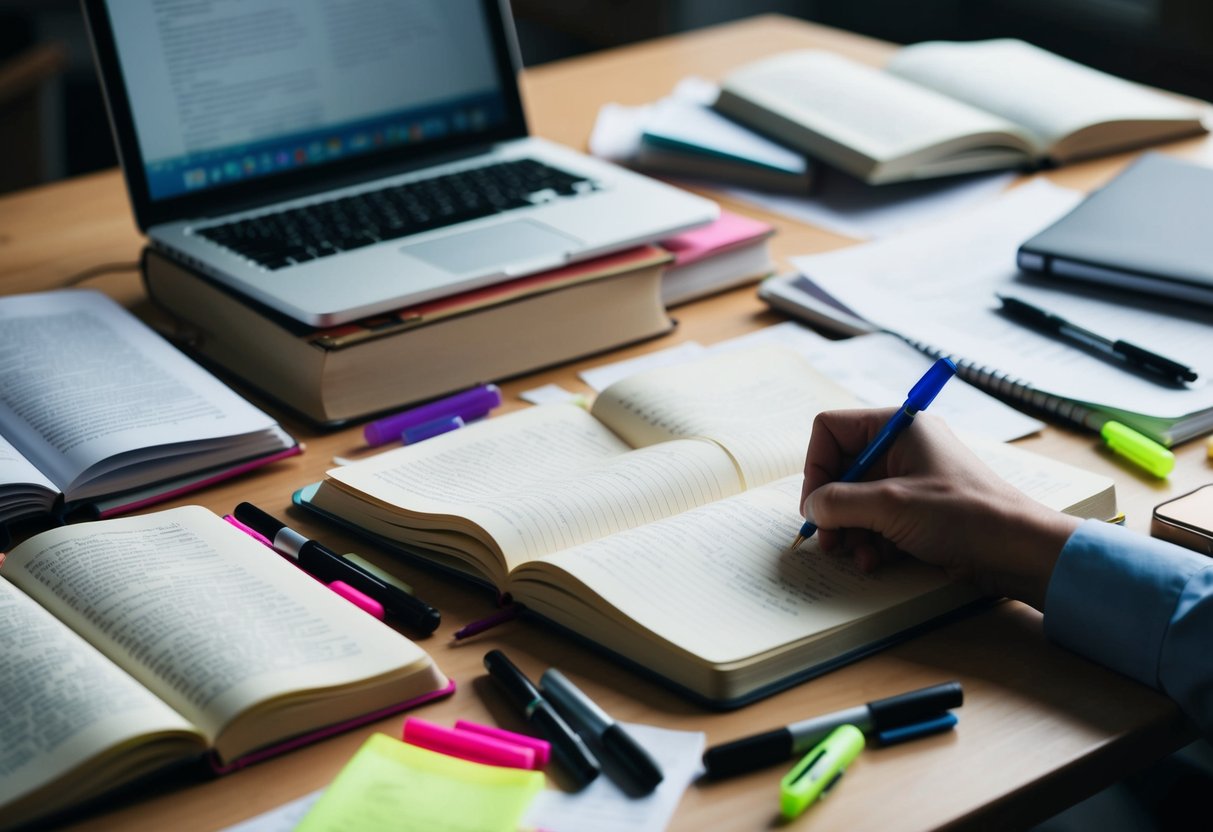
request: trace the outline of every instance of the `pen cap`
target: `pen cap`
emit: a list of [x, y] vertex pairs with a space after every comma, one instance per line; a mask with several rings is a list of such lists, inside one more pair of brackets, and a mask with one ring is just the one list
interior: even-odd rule
[[938, 716], [952, 708], [961, 706], [963, 702], [963, 692], [960, 684], [953, 681], [916, 690], [868, 703], [874, 729], [879, 731], [894, 727], [905, 726]]
[[855, 725], [843, 724], [830, 733], [825, 739], [806, 754], [780, 781], [780, 806], [783, 816], [789, 819], [798, 816], [808, 805], [831, 789], [844, 772], [845, 768], [855, 759], [865, 746], [865, 736]]
[[1171, 451], [1154, 441], [1121, 423], [1110, 420], [1104, 423], [1100, 430], [1101, 437], [1110, 450], [1159, 478], [1166, 478], [1174, 468], [1175, 458]]
[[916, 412], [925, 409], [941, 391], [946, 383], [957, 371], [955, 364], [949, 359], [945, 357], [937, 360], [931, 368], [915, 385], [908, 394], [904, 407], [909, 411]]
[[498, 648], [488, 652], [484, 658], [484, 664], [489, 673], [503, 688], [512, 701], [519, 707], [529, 709], [532, 704], [541, 699], [539, 692], [522, 672]]
[[657, 764], [646, 750], [617, 723], [612, 725], [603, 732], [601, 740], [604, 748], [619, 762], [636, 784], [646, 793], [656, 788], [663, 780], [663, 774]]
[[580, 733], [599, 737], [614, 722], [603, 710], [570, 681], [556, 668], [548, 668], [541, 676], [539, 682], [539, 690], [557, 709], [560, 714]]
[[761, 734], [747, 737], [706, 749], [702, 759], [707, 775], [714, 778], [734, 775], [777, 763], [787, 759], [793, 754], [793, 737], [785, 727]]

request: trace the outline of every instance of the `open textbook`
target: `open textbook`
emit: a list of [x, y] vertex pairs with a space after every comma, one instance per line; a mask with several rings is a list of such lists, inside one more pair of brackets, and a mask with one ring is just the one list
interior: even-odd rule
[[[1025, 184], [959, 218], [879, 241], [792, 259], [799, 274], [766, 282], [759, 295], [778, 308], [816, 324], [853, 332], [868, 328], [894, 333], [933, 356], [947, 355], [957, 363], [961, 377], [990, 393], [1096, 431], [1108, 419], [1116, 420], [1168, 446], [1213, 430], [1213, 311], [1191, 304], [1066, 285], [1017, 271], [1015, 256], [1020, 243], [1073, 208], [1083, 196], [1041, 180]], [[1110, 334], [1198, 368], [1201, 379], [1194, 385], [1172, 386], [1132, 372], [1102, 357], [1002, 316], [997, 294], [1013, 295], [1093, 331]]]
[[247, 402], [108, 297], [96, 291], [71, 289], [0, 298], [0, 501], [0, 525], [22, 517], [67, 513], [86, 504], [102, 516], [138, 506], [300, 451], [299, 446], [271, 417]]
[[973, 42], [925, 42], [900, 48], [882, 70], [828, 52], [813, 50], [786, 52], [740, 67], [725, 77], [715, 109], [796, 149], [874, 184], [996, 169], [1064, 162], [1204, 132], [1201, 109], [1189, 103], [1078, 64], [1017, 39], [999, 39]]
[[[736, 706], [851, 660], [977, 598], [972, 589], [953, 584], [937, 569], [908, 560], [873, 575], [859, 574], [846, 556], [824, 556], [811, 540], [801, 551], [787, 551], [801, 523], [798, 501], [805, 450], [814, 415], [825, 409], [856, 406], [852, 396], [786, 348], [768, 347], [713, 355], [701, 361], [643, 372], [615, 383], [599, 394], [590, 413], [574, 405], [546, 405], [520, 411], [329, 471], [323, 482], [298, 494], [297, 501], [418, 555], [489, 583], [543, 617], [703, 701], [720, 706]], [[1048, 505], [1085, 516], [1108, 517], [1115, 512], [1112, 481], [999, 443], [982, 443], [981, 452], [999, 473]]]
[[334, 731], [452, 691], [453, 687], [419, 645], [355, 607], [269, 549], [201, 507], [189, 506], [156, 513], [59, 527], [34, 536], [12, 550], [0, 570], [0, 808], [0, 829], [59, 811], [174, 763], [205, 757], [222, 773]]

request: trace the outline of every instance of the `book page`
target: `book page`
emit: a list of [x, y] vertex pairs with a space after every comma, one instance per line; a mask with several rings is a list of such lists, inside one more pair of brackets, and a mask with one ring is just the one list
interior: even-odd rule
[[784, 53], [744, 67], [727, 76], [722, 87], [747, 100], [798, 122], [817, 134], [875, 161], [890, 161], [967, 135], [1003, 134], [1008, 145], [1028, 150], [1031, 143], [1020, 128], [1003, 118], [850, 59], [826, 51], [802, 50]]
[[[730, 457], [713, 443], [698, 441], [669, 442], [636, 451], [577, 405], [553, 404], [514, 412], [328, 472], [328, 479], [313, 501], [323, 509], [323, 494], [330, 481], [389, 507], [386, 514], [402, 526], [435, 527], [451, 516], [467, 519], [490, 535], [502, 552], [507, 570], [530, 558], [643, 524], [737, 492], [742, 487]], [[439, 521], [418, 522], [418, 515], [438, 515]]]
[[[794, 476], [663, 521], [553, 555], [545, 561], [566, 571], [626, 617], [680, 648], [714, 664], [736, 662], [819, 635], [950, 583], [941, 571], [915, 561], [905, 560], [871, 575], [859, 572], [848, 555], [824, 555], [812, 539], [799, 550], [787, 551], [802, 522], [796, 509], [802, 477]], [[536, 574], [527, 567], [519, 570], [516, 591], [521, 600], [528, 598], [521, 582]]]
[[809, 362], [785, 347], [761, 346], [643, 372], [614, 383], [599, 395], [592, 408], [593, 414], [631, 443], [640, 447], [681, 437], [706, 437], [720, 443], [735, 459], [747, 488], [802, 470], [813, 419], [820, 411], [860, 406], [857, 400], [845, 389], [818, 372]]
[[42, 514], [49, 511], [59, 491], [54, 484], [11, 445], [4, 437], [0, 435], [0, 523], [24, 516]]
[[[283, 447], [275, 421], [233, 392], [106, 296], [91, 290], [66, 290], [0, 298], [0, 378], [0, 420], [10, 441], [72, 500], [98, 496], [131, 484], [112, 470], [207, 449], [216, 455], [211, 465], [223, 461], [217, 441], [235, 436], [266, 434], [264, 451]], [[255, 455], [261, 446], [238, 446], [227, 456], [234, 460]], [[187, 470], [203, 466], [192, 459]]]
[[[98, 758], [124, 746], [130, 751], [133, 737], [159, 736], [159, 753], [178, 757], [192, 748], [199, 754], [206, 746], [187, 721], [5, 579], [0, 579], [0, 756], [0, 815], [15, 823], [21, 810], [10, 802], [31, 794], [77, 769], [97, 768], [90, 779], [104, 779], [99, 773], [118, 764], [98, 764]], [[39, 809], [45, 810], [51, 798], [45, 794]], [[61, 791], [56, 802], [65, 806]]]
[[[189, 506], [157, 513], [69, 526], [40, 534], [12, 550], [3, 568], [11, 580], [213, 739], [249, 705], [298, 690], [331, 688], [373, 678], [424, 660], [426, 654], [412, 642], [341, 599], [316, 580], [201, 507]], [[263, 730], [272, 731], [276, 714], [264, 709], [256, 716]]]
[[[1155, 137], [1193, 133], [1199, 116], [1194, 107], [1130, 82], [1058, 56], [1018, 39], [1000, 39], [976, 42], [929, 42], [911, 45], [896, 52], [886, 71], [994, 113], [1029, 130], [1041, 146], [1047, 148], [1070, 134], [1092, 125], [1122, 121], [1185, 122], [1188, 126], [1162, 125]], [[1102, 144], [1109, 149], [1135, 143], [1144, 137], [1129, 135], [1130, 142], [1111, 130]]]

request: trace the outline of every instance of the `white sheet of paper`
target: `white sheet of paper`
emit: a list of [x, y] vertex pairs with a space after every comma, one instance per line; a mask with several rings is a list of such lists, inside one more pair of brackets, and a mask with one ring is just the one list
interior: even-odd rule
[[321, 789], [226, 828], [221, 832], [291, 832], [303, 819], [324, 791]]
[[[983, 206], [953, 220], [866, 245], [791, 259], [795, 267], [836, 299], [879, 326], [911, 340], [945, 350], [979, 366], [993, 368], [1044, 392], [1133, 412], [1173, 418], [1213, 406], [1213, 330], [1204, 311], [1173, 305], [1155, 308], [1147, 299], [1126, 304], [1095, 290], [1035, 279], [1019, 272], [1015, 265], [1017, 245], [1074, 207], [1083, 195], [1036, 179]], [[1000, 314], [996, 293], [1013, 295], [1063, 317], [1091, 331], [1132, 342], [1194, 367], [1202, 376], [1195, 386], [1186, 389], [1169, 387], [1132, 373], [1066, 342], [1015, 323]]]
[[644, 354], [633, 358], [584, 370], [580, 375], [583, 381], [596, 391], [600, 392], [614, 382], [638, 372], [659, 367], [675, 365], [703, 355], [707, 349], [701, 344], [693, 341], [688, 341], [667, 349]]
[[[798, 352], [812, 363], [817, 370], [842, 385], [866, 405], [874, 407], [897, 406], [903, 403], [910, 388], [932, 363], [932, 359], [894, 336], [878, 333], [833, 341], [795, 322], [786, 322], [712, 345], [710, 351], [746, 348], [765, 343], [781, 344]], [[931, 405], [931, 412], [945, 419], [955, 432], [1000, 441], [1011, 441], [1042, 430], [1043, 423], [956, 378], [949, 383]]]
[[538, 405], [556, 403], [573, 402], [583, 398], [583, 394], [573, 392], [566, 389], [557, 384], [551, 383], [519, 393], [520, 398], [529, 403]]
[[964, 210], [990, 200], [1006, 189], [1016, 176], [1012, 173], [983, 174], [877, 186], [871, 186], [820, 165], [813, 193], [807, 196], [785, 195], [741, 188], [721, 188], [722, 192], [766, 210], [856, 239], [871, 239], [885, 237]]
[[574, 794], [547, 788], [537, 796], [524, 820], [524, 826], [557, 832], [617, 832], [622, 829], [631, 832], [658, 832], [665, 829], [687, 787], [702, 771], [701, 759], [705, 744], [705, 733], [673, 730], [638, 724], [624, 724], [625, 729], [656, 759], [665, 778], [651, 794], [641, 797], [630, 796], [607, 776], [599, 776], [589, 786]]

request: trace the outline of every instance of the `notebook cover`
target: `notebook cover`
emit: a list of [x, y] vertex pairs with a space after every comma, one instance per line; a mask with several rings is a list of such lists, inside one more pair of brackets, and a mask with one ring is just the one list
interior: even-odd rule
[[427, 702], [446, 697], [455, 692], [456, 684], [455, 680], [449, 680], [446, 686], [385, 708], [374, 711], [344, 722], [336, 723], [292, 738], [283, 742], [256, 751], [223, 765], [213, 754], [208, 755], [208, 762], [212, 771], [219, 775], [227, 774], [351, 729], [418, 706]]
[[1102, 188], [1094, 192], [1069, 213], [1021, 245], [1018, 254], [1019, 268], [1060, 278], [1081, 280], [1120, 288], [1213, 304], [1213, 241], [1208, 232], [1208, 217], [1213, 214], [1213, 169], [1155, 152], [1143, 155]]

